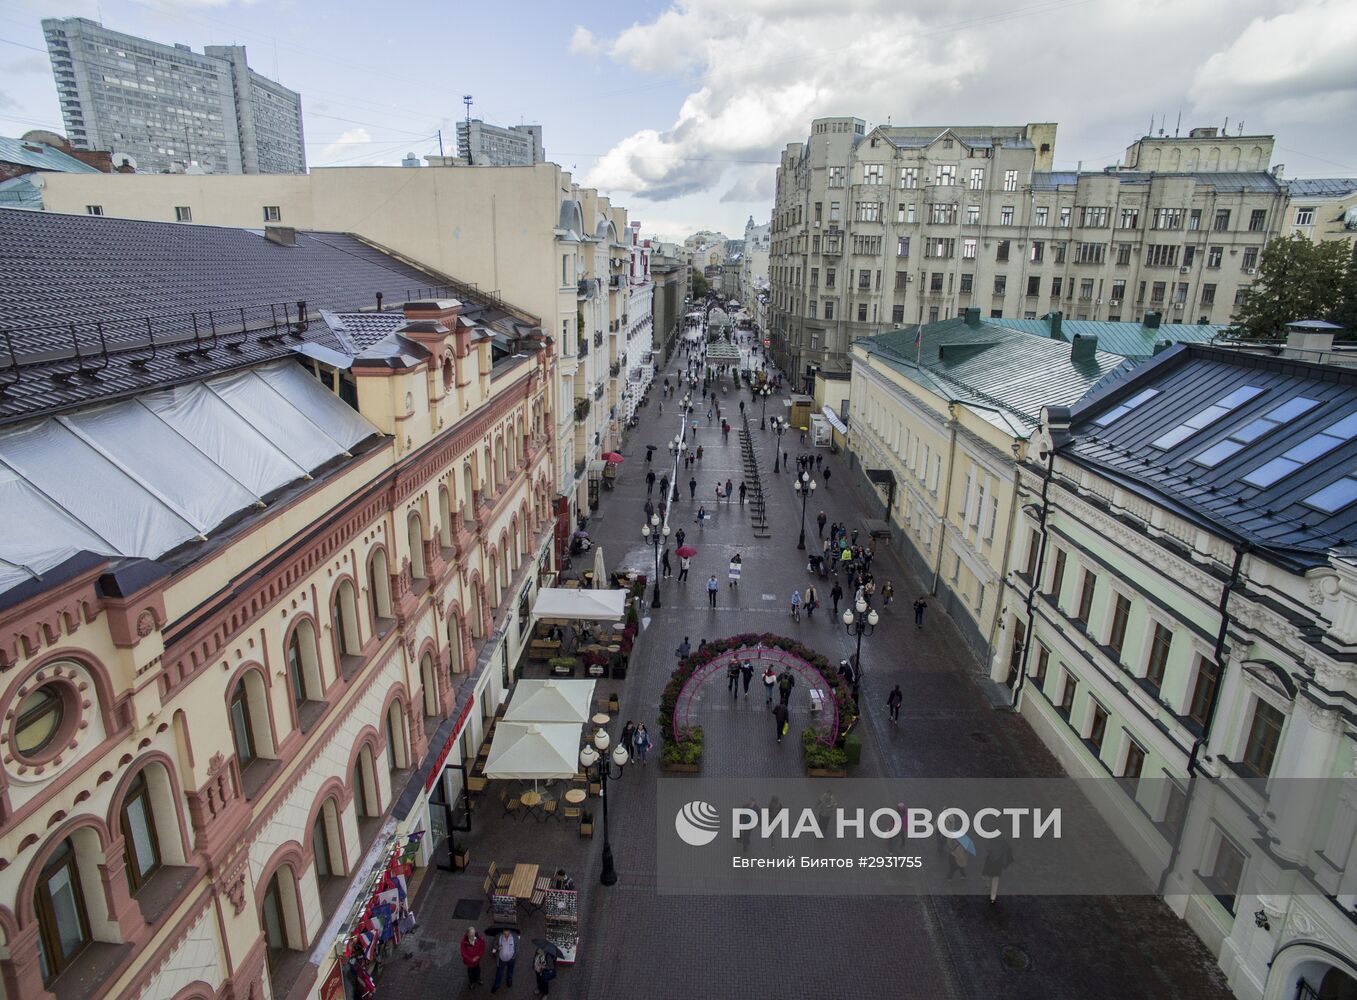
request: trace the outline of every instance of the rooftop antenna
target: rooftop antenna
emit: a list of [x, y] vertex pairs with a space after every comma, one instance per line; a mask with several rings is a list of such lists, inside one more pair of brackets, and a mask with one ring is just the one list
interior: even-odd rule
[[1174, 136], [1175, 138], [1179, 137], [1180, 133], [1181, 121], [1181, 107], [1178, 112]]
[[465, 94], [462, 99], [466, 110], [466, 120], [469, 124], [470, 120], [471, 108], [473, 100], [473, 96], [469, 94]]
[[1237, 135], [1242, 136], [1244, 128], [1244, 124], [1242, 120], [1238, 123], [1238, 130]]
[[1222, 129], [1222, 135], [1228, 135], [1228, 116], [1225, 116], [1224, 123]]

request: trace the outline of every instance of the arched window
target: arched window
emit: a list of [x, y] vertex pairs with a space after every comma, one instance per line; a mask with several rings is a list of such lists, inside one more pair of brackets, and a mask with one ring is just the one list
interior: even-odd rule
[[260, 917], [266, 940], [268, 961], [270, 972], [274, 972], [288, 951], [301, 951], [305, 946], [301, 916], [297, 901], [296, 877], [290, 865], [282, 865], [269, 880], [260, 903]]
[[42, 869], [35, 892], [34, 900], [39, 932], [39, 960], [44, 984], [50, 984], [91, 943], [90, 923], [73, 839], [67, 838], [53, 853]]
[[150, 786], [144, 769], [138, 773], [129, 786], [120, 811], [120, 823], [125, 845], [125, 862], [130, 887], [134, 893], [161, 867], [162, 859]]
[[285, 655], [289, 685], [295, 705], [299, 707], [307, 701], [320, 701], [323, 696], [321, 678], [316, 656], [314, 631], [309, 621], [302, 620], [290, 635]]
[[443, 388], [445, 392], [451, 390], [454, 380], [454, 365], [451, 356], [445, 356], [442, 367]]
[[498, 606], [500, 590], [499, 571], [499, 560], [496, 554], [491, 553], [487, 561], [490, 575], [488, 599], [491, 608]]
[[378, 620], [392, 618], [389, 568], [385, 549], [379, 547], [373, 551], [368, 564], [368, 594], [369, 608], [374, 632], [378, 632]]
[[352, 777], [355, 812], [358, 817], [375, 817], [380, 815], [380, 811], [370, 746], [364, 746], [360, 751], [355, 763]]
[[449, 650], [449, 675], [454, 678], [454, 685], [456, 675], [462, 672], [463, 666], [461, 635], [461, 629], [457, 617], [450, 611], [447, 621], [447, 634]]
[[509, 537], [502, 537], [500, 549], [500, 577], [503, 586], [507, 588], [510, 584], [512, 578], [509, 559]]
[[417, 581], [427, 579], [427, 574], [424, 557], [422, 520], [418, 512], [412, 512], [408, 519], [407, 526], [408, 542], [410, 551], [411, 569], [412, 578]]
[[469, 623], [470, 632], [473, 639], [480, 639], [482, 635], [484, 600], [483, 589], [479, 581], [472, 584], [472, 602], [471, 615]]
[[453, 537], [453, 531], [451, 517], [451, 504], [447, 485], [440, 485], [438, 491], [439, 526], [441, 535], [440, 542], [443, 548], [451, 548]]
[[336, 589], [332, 607], [332, 623], [336, 650], [340, 656], [358, 656], [362, 650], [356, 611], [356, 598], [352, 583], [348, 580], [342, 580]]
[[503, 485], [506, 477], [505, 448], [503, 436], [499, 436], [495, 440], [494, 455], [494, 479], [497, 488]]
[[247, 769], [257, 758], [257, 750], [253, 715], [246, 683], [243, 678], [237, 685], [230, 701], [230, 721], [235, 752], [241, 769]]
[[474, 496], [475, 480], [471, 463], [467, 461], [463, 467], [463, 486], [460, 501], [460, 505], [464, 521], [468, 524], [474, 523]]
[[432, 655], [426, 651], [421, 658], [420, 665], [420, 674], [423, 691], [423, 704], [425, 717], [435, 717], [439, 715], [439, 703], [435, 669]]
[[317, 882], [322, 886], [331, 879], [342, 877], [346, 872], [346, 865], [341, 848], [340, 825], [335, 801], [332, 797], [323, 804], [312, 828], [311, 843]]
[[520, 525], [515, 525], [510, 533], [511, 561], [512, 569], [516, 571], [520, 564], [519, 529]]
[[387, 711], [385, 723], [387, 742], [386, 754], [388, 770], [393, 772], [404, 768], [409, 764], [405, 736], [405, 719], [401, 704], [394, 701]]

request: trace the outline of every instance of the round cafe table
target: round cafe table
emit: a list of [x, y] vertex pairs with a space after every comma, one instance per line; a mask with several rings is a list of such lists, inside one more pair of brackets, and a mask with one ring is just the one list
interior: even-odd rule
[[530, 809], [535, 808], [541, 804], [543, 800], [543, 796], [539, 792], [530, 790], [525, 792], [521, 795], [520, 799], [524, 806]]
[[610, 722], [610, 717], [608, 714], [600, 712], [592, 717], [592, 721], [595, 725], [604, 726]]
[[587, 797], [587, 793], [585, 789], [573, 788], [565, 792], [563, 797], [566, 802], [573, 805], [577, 805], [583, 803]]

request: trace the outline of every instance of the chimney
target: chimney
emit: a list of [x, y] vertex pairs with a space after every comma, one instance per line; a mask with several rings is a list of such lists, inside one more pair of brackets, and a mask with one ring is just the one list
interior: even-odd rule
[[1159, 340], [1154, 343], [1152, 349], [1152, 354], [1156, 355], [1172, 346], [1171, 342], [1167, 340]]
[[1095, 335], [1083, 335], [1075, 333], [1071, 341], [1071, 361], [1079, 361], [1092, 360], [1096, 355], [1098, 341]]
[[271, 226], [266, 226], [264, 234], [267, 240], [280, 246], [293, 247], [297, 245], [295, 227]]
[[964, 322], [966, 326], [977, 329], [981, 326], [980, 317], [980, 309], [977, 307], [969, 307], [964, 310]]
[[1331, 355], [1335, 333], [1342, 329], [1339, 325], [1317, 320], [1306, 320], [1287, 324], [1287, 338], [1283, 356], [1319, 363], [1323, 363], [1333, 360]]
[[1042, 422], [1054, 446], [1058, 449], [1070, 439], [1071, 413], [1069, 406], [1061, 405], [1050, 405], [1043, 407]]
[[1053, 311], [1047, 315], [1049, 326], [1049, 334], [1052, 339], [1063, 339], [1062, 327], [1063, 315], [1062, 311]]
[[1143, 326], [1147, 329], [1159, 329], [1162, 317], [1159, 312], [1151, 311], [1145, 314], [1143, 322]]

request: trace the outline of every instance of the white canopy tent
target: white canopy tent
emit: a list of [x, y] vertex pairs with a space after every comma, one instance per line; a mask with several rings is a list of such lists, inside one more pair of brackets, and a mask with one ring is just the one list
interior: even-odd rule
[[530, 723], [567, 723], [578, 726], [590, 720], [592, 713], [591, 707], [595, 681], [591, 679], [584, 680], [552, 679], [523, 679], [518, 682], [503, 721]]
[[595, 553], [593, 569], [593, 589], [600, 590], [604, 589], [606, 574], [602, 545], [595, 546]]
[[577, 620], [621, 620], [625, 613], [626, 591], [621, 589], [602, 589], [540, 588], [531, 613], [533, 619], [551, 618]]
[[578, 756], [581, 743], [581, 726], [577, 723], [511, 722], [506, 717], [496, 727], [484, 773], [487, 779], [528, 780], [572, 778], [579, 772]]

